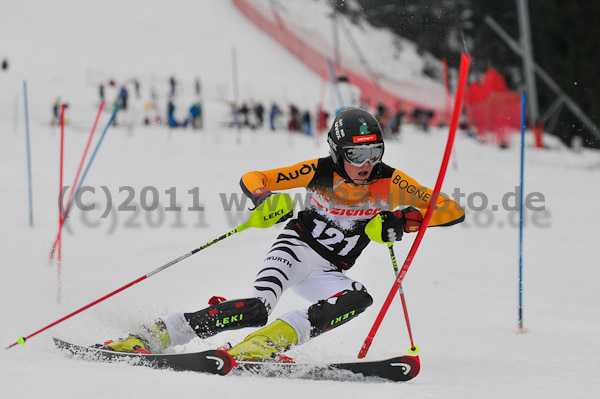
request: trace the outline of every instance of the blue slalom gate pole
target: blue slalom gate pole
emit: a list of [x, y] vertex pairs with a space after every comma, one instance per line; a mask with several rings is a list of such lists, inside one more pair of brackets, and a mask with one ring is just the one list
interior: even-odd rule
[[[115, 103], [114, 107], [113, 112], [105, 128], [102, 133], [98, 142], [93, 152], [81, 178], [75, 191], [74, 197], [76, 197], [78, 192], [80, 189], [92, 163], [95, 157], [104, 138], [107, 131], [111, 125], [118, 111], [119, 107]], [[67, 217], [69, 209], [67, 209], [65, 213], [65, 218]]]
[[[59, 226], [59, 230], [52, 248], [50, 252], [50, 260], [54, 259], [53, 258], [54, 252], [57, 246], [62, 229], [72, 207], [73, 202], [74, 202], [93, 161], [104, 138], [107, 131], [112, 123], [119, 108], [117, 104], [115, 104], [112, 114], [104, 130], [101, 135], [99, 140], [89, 160], [76, 188], [74, 192], [73, 199], [68, 205], [64, 213], [64, 217], [63, 217]], [[62, 203], [59, 204], [62, 212]]]
[[30, 227], [33, 227], [33, 221], [32, 198], [32, 188], [31, 165], [30, 142], [29, 132], [28, 113], [28, 109], [27, 86], [26, 81], [23, 81], [24, 101], [24, 113], [25, 117], [26, 137], [27, 168], [28, 178], [28, 186], [29, 208], [29, 221]]
[[520, 156], [521, 160], [520, 175], [520, 204], [519, 241], [519, 332], [524, 332], [523, 323], [523, 233], [524, 191], [524, 151], [525, 145], [524, 141], [526, 120], [526, 94], [522, 92], [521, 105], [522, 106], [521, 113], [521, 152]]
[[[344, 105], [341, 93], [339, 88], [337, 76], [334, 65], [331, 59], [329, 57], [327, 60], [329, 68], [330, 75], [332, 79], [332, 81], [335, 87], [338, 100], [340, 107], [338, 111], [344, 108]], [[337, 111], [336, 114], [337, 116]]]

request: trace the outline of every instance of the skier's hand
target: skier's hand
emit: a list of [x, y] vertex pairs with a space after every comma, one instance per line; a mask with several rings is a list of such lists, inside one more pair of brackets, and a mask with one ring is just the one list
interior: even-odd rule
[[388, 242], [401, 241], [404, 231], [405, 220], [400, 210], [399, 216], [397, 216], [396, 212], [384, 211], [378, 214], [382, 218], [381, 233], [381, 238], [383, 242]]
[[421, 224], [423, 220], [423, 216], [419, 210], [413, 207], [408, 207], [400, 211], [395, 211], [394, 214], [397, 212], [401, 212], [405, 220], [404, 228], [404, 232], [409, 233], [415, 232], [419, 231]]
[[421, 212], [417, 209], [413, 207], [408, 207], [404, 209], [392, 212], [386, 211], [379, 213], [383, 221], [382, 226], [382, 240], [388, 242], [401, 241], [404, 232], [408, 233], [417, 232], [420, 228], [423, 218]]
[[[261, 204], [268, 198], [271, 196], [276, 194], [265, 188], [261, 188], [261, 191], [263, 191], [263, 194], [259, 196], [257, 202], [256, 207], [257, 207]], [[276, 223], [277, 224], [281, 223], [289, 219], [293, 216], [293, 209], [287, 214], [282, 216]]]

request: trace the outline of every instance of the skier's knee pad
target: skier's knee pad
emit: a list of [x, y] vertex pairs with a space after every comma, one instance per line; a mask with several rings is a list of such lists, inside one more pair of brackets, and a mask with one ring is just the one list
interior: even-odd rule
[[265, 305], [257, 298], [242, 299], [226, 301], [216, 304], [194, 313], [184, 313], [184, 317], [188, 322], [192, 328], [200, 338], [207, 338], [225, 330], [233, 330], [248, 327], [256, 327], [266, 325], [268, 317]]
[[361, 290], [345, 290], [337, 295], [312, 305], [308, 310], [308, 315], [311, 326], [310, 336], [314, 337], [349, 321], [357, 316], [373, 303], [372, 297], [363, 289]]

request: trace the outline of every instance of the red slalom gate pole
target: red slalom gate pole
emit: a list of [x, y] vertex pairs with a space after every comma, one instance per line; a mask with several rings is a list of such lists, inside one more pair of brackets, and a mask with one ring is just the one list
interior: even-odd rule
[[458, 85], [448, 139], [443, 159], [434, 190], [430, 200], [429, 205], [422, 223], [414, 242], [404, 263], [373, 325], [358, 354], [358, 358], [363, 358], [365, 357], [382, 322], [409, 268], [421, 242], [432, 216], [435, 205], [439, 196], [447, 168], [452, 149], [461, 112], [464, 90], [466, 84], [469, 68], [470, 58], [467, 54], [462, 53], [461, 59]]
[[[61, 105], [61, 112], [60, 123], [61, 129], [60, 152], [60, 156], [59, 177], [59, 204], [61, 203], [62, 199], [63, 174], [64, 154], [64, 119], [65, 105], [63, 102]], [[59, 205], [59, 225], [62, 221], [63, 217], [60, 206]]]
[[[105, 104], [103, 100], [101, 103], [87, 143], [82, 157], [80, 163], [76, 176], [73, 183], [67, 203], [66, 210], [70, 207], [75, 191], [76, 186], [86, 157], [94, 134], [97, 127], [98, 122]], [[62, 203], [62, 197], [59, 207], [60, 211], [63, 216], [60, 221], [57, 235], [52, 249], [50, 253], [49, 262], [53, 260], [54, 255], [54, 251], [60, 239], [63, 226], [65, 219], [63, 212]], [[61, 186], [61, 193], [62, 191], [62, 184]]]
[[[65, 105], [63, 102], [61, 105], [61, 112], [60, 123], [61, 129], [60, 152], [60, 157], [59, 178], [59, 204], [62, 202], [62, 197], [63, 175], [64, 153], [64, 119]], [[61, 207], [59, 206], [59, 225], [63, 219], [63, 215], [61, 211]]]
[[[64, 149], [64, 121], [65, 105], [63, 102], [61, 105], [61, 116], [60, 121], [61, 129], [60, 152], [60, 161], [59, 184], [59, 226], [63, 224], [64, 218], [62, 211], [62, 203], [63, 197], [62, 193], [63, 181]], [[61, 280], [62, 266], [62, 243], [60, 231], [59, 230], [58, 241], [58, 252], [57, 275], [58, 286], [57, 291], [57, 302], [60, 303], [62, 294]]]

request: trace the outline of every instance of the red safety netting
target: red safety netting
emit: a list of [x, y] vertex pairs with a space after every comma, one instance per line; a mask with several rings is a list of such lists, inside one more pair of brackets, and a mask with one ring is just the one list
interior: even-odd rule
[[486, 141], [491, 141], [501, 145], [509, 145], [509, 135], [514, 132], [520, 132], [521, 115], [520, 94], [509, 90], [503, 77], [494, 68], [490, 67], [480, 82], [471, 83], [465, 93], [465, 105], [468, 122], [475, 127], [479, 136]]
[[[316, 50], [310, 43], [287, 27], [285, 21], [281, 20], [277, 15], [249, 0], [233, 0], [233, 3], [245, 17], [283, 46], [316, 73], [326, 79], [330, 79], [330, 74], [327, 61], [327, 56]], [[388, 109], [393, 110], [399, 107], [399, 102], [410, 108], [421, 108], [435, 112], [430, 124], [435, 125], [450, 116], [444, 114], [449, 111], [442, 108], [437, 109], [428, 104], [416, 102], [409, 96], [403, 96], [395, 91], [402, 92], [402, 87], [392, 90], [388, 87], [382, 87], [367, 76], [348, 68], [335, 64], [336, 74], [346, 76], [352, 84], [361, 89], [361, 101], [374, 104], [374, 100], [382, 101]]]

